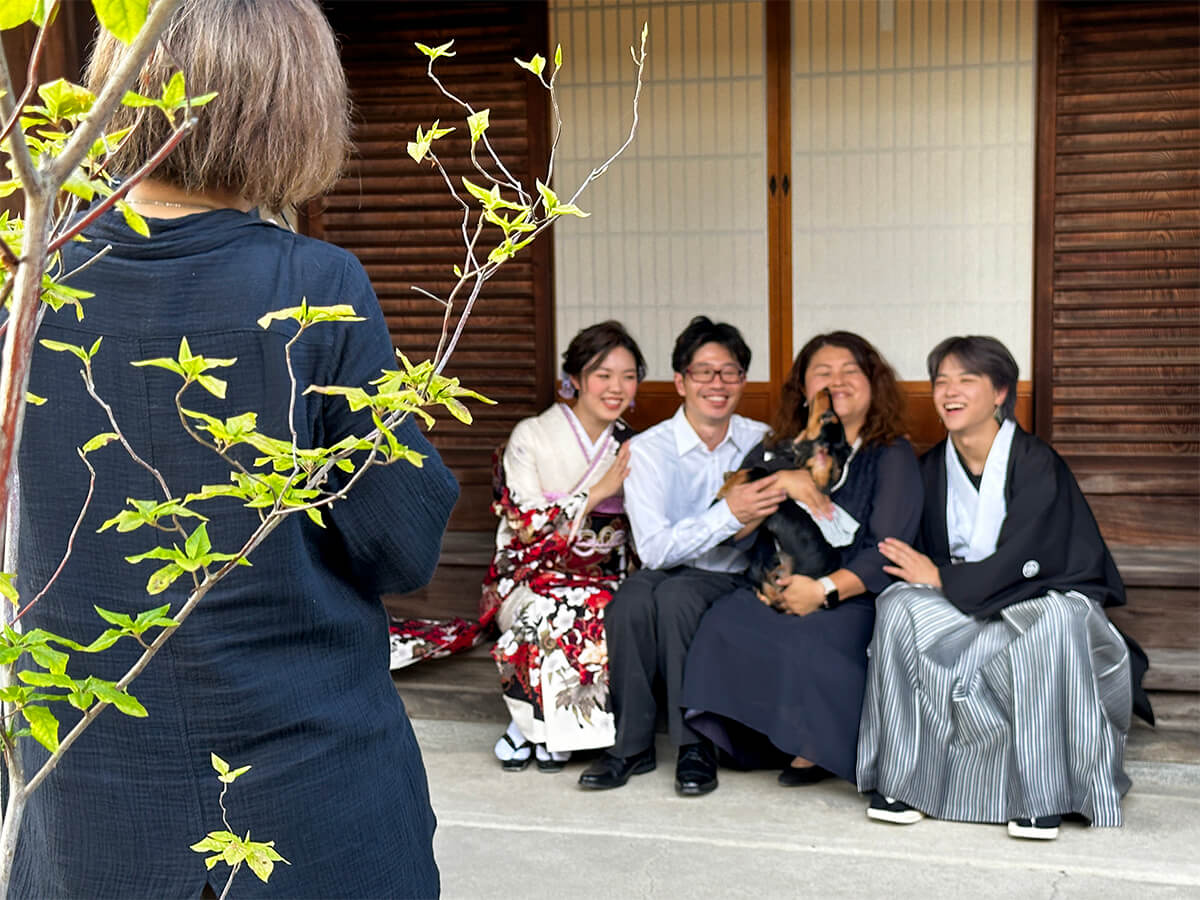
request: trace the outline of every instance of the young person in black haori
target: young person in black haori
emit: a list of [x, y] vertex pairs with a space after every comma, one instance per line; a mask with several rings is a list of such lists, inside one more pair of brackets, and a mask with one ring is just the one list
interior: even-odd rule
[[[856, 743], [867, 664], [866, 649], [872, 634], [875, 595], [890, 583], [877, 542], [891, 534], [915, 536], [921, 503], [921, 485], [914, 452], [902, 434], [902, 401], [893, 370], [870, 343], [849, 331], [814, 336], [800, 352], [787, 381], [771, 440], [788, 439], [806, 427], [807, 402], [827, 387], [853, 450], [840, 485], [826, 499], [816, 488], [807, 470], [777, 474], [789, 497], [808, 506], [840, 553], [840, 565], [816, 579], [796, 574], [783, 584], [784, 610], [773, 609], [752, 587], [743, 587], [718, 600], [703, 618], [688, 654], [682, 698], [690, 728], [710, 738], [741, 767], [783, 766], [778, 780], [785, 786], [807, 785], [831, 774], [853, 781]], [[760, 523], [750, 522], [743, 535]]]
[[1065, 463], [1048, 445], [1019, 428], [1013, 419], [1018, 368], [1007, 348], [993, 338], [970, 336], [943, 340], [927, 358], [935, 406], [950, 435], [921, 459], [925, 503], [917, 547], [891, 535], [879, 545], [892, 564], [885, 570], [905, 580], [880, 595], [858, 749], [858, 787], [871, 795], [869, 817], [909, 825], [926, 815], [960, 821], [1005, 823], [1014, 838], [1056, 838], [1062, 814], [1080, 814], [1094, 825], [1121, 825], [1120, 799], [1131, 784], [1122, 767], [1132, 708], [1153, 721], [1139, 682], [1147, 664], [1143, 652], [1111, 625], [1102, 608], [1126, 602], [1122, 582], [1087, 503]]

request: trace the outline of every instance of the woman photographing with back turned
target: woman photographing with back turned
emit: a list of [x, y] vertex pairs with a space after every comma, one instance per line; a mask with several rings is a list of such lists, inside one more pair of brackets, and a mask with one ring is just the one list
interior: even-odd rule
[[[149, 717], [135, 720], [108, 709], [98, 717], [29, 799], [14, 863], [12, 896], [108, 898], [217, 896], [228, 877], [189, 847], [221, 826], [225, 808], [234, 831], [272, 842], [291, 865], [276, 865], [267, 886], [243, 869], [232, 892], [245, 897], [433, 897], [440, 891], [432, 844], [435, 821], [417, 740], [387, 670], [388, 625], [380, 594], [415, 590], [430, 578], [458, 486], [412, 421], [396, 428], [396, 439], [423, 456], [422, 468], [403, 462], [368, 469], [343, 499], [323, 509], [323, 528], [302, 514], [287, 516], [241, 567], [209, 591], [131, 686]], [[229, 385], [222, 398], [189, 390], [185, 406], [222, 420], [254, 411], [259, 432], [313, 449], [372, 431], [369, 411], [352, 412], [344, 398], [304, 392], [310, 384], [365, 387], [397, 363], [380, 307], [363, 266], [347, 251], [278, 227], [253, 209], [280, 210], [328, 190], [337, 179], [348, 150], [348, 95], [333, 33], [314, 0], [187, 0], [176, 14], [137, 82], [153, 92], [180, 68], [192, 93], [219, 92], [171, 156], [126, 199], [148, 223], [150, 237], [134, 233], [115, 209], [100, 217], [61, 251], [74, 288], [91, 291], [84, 318], [48, 311], [38, 337], [87, 346], [104, 341], [93, 362], [95, 381], [126, 437], [176, 495], [230, 480], [230, 464], [184, 432], [174, 405], [181, 380], [165, 369], [130, 362], [176, 356], [185, 336], [194, 354], [237, 361], [219, 372]], [[111, 426], [103, 410], [86, 395], [71, 354], [38, 352], [29, 387], [52, 401], [28, 411], [21, 448], [20, 584], [42, 586], [52, 577], [90, 484], [74, 449]], [[104, 451], [93, 499], [61, 576], [22, 622], [85, 641], [101, 630], [93, 605], [131, 617], [163, 601], [177, 613], [192, 583], [182, 577], [157, 598], [146, 597], [147, 572], [121, 559], [178, 539], [150, 529], [96, 531], [131, 498], [163, 498], [157, 479], [122, 453]], [[112, 159], [117, 174], [134, 173], [162, 145], [168, 126], [156, 109], [122, 110], [113, 127], [136, 126]], [[237, 497], [200, 504], [214, 550], [233, 552], [260, 526], [259, 514]], [[298, 390], [290, 384], [286, 347], [295, 325], [262, 329], [257, 319], [306, 300], [310, 306], [349, 305], [362, 321], [323, 324], [303, 332], [289, 350]], [[68, 674], [116, 681], [143, 652], [134, 641], [121, 641], [101, 654], [71, 654]], [[90, 60], [90, 82], [101, 85], [124, 58], [126, 46], [102, 32]], [[225, 800], [209, 761], [212, 753], [249, 771]], [[237, 445], [228, 452], [252, 472], [259, 452]], [[39, 765], [46, 752], [28, 741], [25, 763]]]
[[[858, 753], [858, 789], [871, 793], [869, 817], [905, 825], [927, 816], [963, 821], [1005, 823], [1014, 838], [1056, 838], [1062, 815], [1079, 813], [1095, 825], [1115, 826], [1122, 823], [1120, 799], [1130, 784], [1122, 766], [1133, 698], [1145, 666], [1144, 654], [1109, 622], [1102, 608], [1126, 602], [1122, 582], [1089, 508], [1065, 462], [1049, 447], [1014, 422], [1018, 368], [1009, 351], [993, 337], [952, 337], [937, 345], [927, 358], [935, 406], [949, 436], [921, 459], [926, 498], [917, 549], [890, 536], [879, 549], [892, 562], [886, 571], [904, 580], [879, 596]], [[1142, 695], [1138, 712], [1151, 715]]]

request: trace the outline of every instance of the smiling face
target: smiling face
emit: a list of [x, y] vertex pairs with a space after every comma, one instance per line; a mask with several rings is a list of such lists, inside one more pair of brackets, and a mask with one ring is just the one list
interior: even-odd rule
[[872, 399], [870, 381], [850, 350], [833, 344], [826, 344], [814, 353], [805, 372], [805, 394], [810, 404], [816, 402], [819, 391], [828, 388], [832, 396], [834, 409], [841, 421], [848, 439], [852, 442], [865, 423]]
[[718, 375], [706, 383], [698, 381], [688, 373], [694, 371], [719, 370], [741, 370], [739, 363], [723, 345], [713, 342], [709, 342], [700, 346], [693, 355], [685, 373], [676, 373], [674, 379], [677, 391], [684, 401], [685, 414], [694, 426], [720, 427], [726, 424], [735, 411], [745, 389], [744, 373], [735, 383], [727, 383]]
[[636, 360], [628, 348], [617, 346], [602, 357], [593, 357], [579, 377], [571, 376], [570, 381], [578, 393], [573, 409], [589, 433], [594, 428], [598, 432], [621, 416], [635, 396], [638, 384]]
[[933, 384], [933, 398], [936, 411], [952, 437], [961, 437], [974, 434], [993, 433], [999, 427], [994, 417], [995, 408], [1003, 403], [1007, 395], [1007, 388], [997, 390], [990, 379], [983, 374], [966, 370], [956, 355], [947, 355], [939, 366]]

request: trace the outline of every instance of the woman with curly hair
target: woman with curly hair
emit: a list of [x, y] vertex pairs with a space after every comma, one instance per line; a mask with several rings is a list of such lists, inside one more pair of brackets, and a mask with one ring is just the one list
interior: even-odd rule
[[[778, 473], [790, 498], [809, 507], [840, 556], [840, 564], [817, 579], [797, 574], [780, 580], [781, 597], [775, 609], [749, 585], [716, 602], [702, 622], [689, 650], [683, 696], [690, 726], [711, 739], [736, 765], [749, 768], [782, 765], [779, 782], [786, 786], [804, 785], [832, 775], [854, 781], [856, 743], [874, 615], [874, 596], [890, 583], [878, 542], [894, 534], [916, 535], [923, 492], [914, 452], [902, 435], [902, 401], [893, 369], [871, 344], [855, 333], [838, 331], [813, 337], [800, 352], [785, 385], [781, 405], [766, 444], [794, 437], [806, 426], [809, 403], [826, 388], [853, 450], [840, 481], [826, 498], [805, 470]], [[748, 455], [744, 467], [763, 457], [762, 444]], [[740, 536], [748, 534], [758, 523], [750, 523]]]

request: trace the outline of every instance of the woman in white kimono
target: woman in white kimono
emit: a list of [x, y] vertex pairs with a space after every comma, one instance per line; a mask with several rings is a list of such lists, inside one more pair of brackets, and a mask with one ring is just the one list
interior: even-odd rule
[[516, 425], [505, 449], [498, 483], [500, 496], [493, 508], [500, 517], [496, 553], [483, 588], [483, 619], [495, 618], [502, 632], [493, 650], [512, 723], [494, 748], [504, 770], [523, 770], [535, 757], [540, 771], [559, 771], [573, 750], [611, 746], [616, 732], [609, 698], [606, 643], [603, 627], [603, 609], [629, 569], [628, 529], [620, 491], [629, 470], [628, 426], [619, 418], [632, 402], [646, 365], [637, 344], [619, 322], [607, 321], [580, 331], [563, 354], [563, 390], [574, 397]]
[[879, 595], [858, 746], [857, 787], [870, 795], [870, 818], [907, 825], [927, 816], [961, 821], [1005, 823], [1013, 837], [1053, 839], [1064, 814], [1079, 814], [1098, 827], [1122, 824], [1120, 799], [1131, 784], [1122, 767], [1132, 707], [1153, 720], [1140, 688], [1146, 657], [1110, 623], [1102, 608], [1126, 602], [1122, 582], [1089, 508], [1066, 464], [1048, 445], [1019, 428], [1013, 419], [1018, 368], [1007, 348], [991, 337], [949, 337], [927, 358], [935, 406], [950, 436], [921, 459], [925, 502], [917, 549], [889, 537], [879, 548], [892, 564], [884, 570], [904, 580]]

